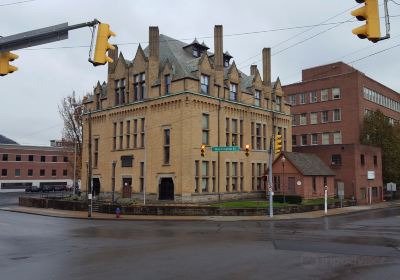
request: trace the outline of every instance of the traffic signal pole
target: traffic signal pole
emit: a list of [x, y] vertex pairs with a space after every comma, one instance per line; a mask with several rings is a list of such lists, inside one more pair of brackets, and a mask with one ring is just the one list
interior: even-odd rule
[[270, 140], [269, 159], [269, 170], [268, 181], [269, 199], [269, 215], [272, 219], [273, 215], [273, 197], [272, 178], [272, 166], [273, 158], [275, 153], [274, 152], [275, 134], [273, 133]]

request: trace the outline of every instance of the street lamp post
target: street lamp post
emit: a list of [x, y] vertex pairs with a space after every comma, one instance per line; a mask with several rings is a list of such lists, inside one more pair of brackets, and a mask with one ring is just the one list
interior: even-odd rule
[[88, 186], [88, 217], [89, 219], [92, 215], [93, 188], [92, 183], [92, 139], [91, 114], [91, 110], [89, 110], [88, 115], [88, 142], [88, 178], [87, 182]]
[[282, 156], [281, 160], [282, 166], [282, 185], [283, 199], [283, 203], [286, 203], [285, 194], [285, 183], [284, 185], [285, 181], [284, 179], [285, 177], [285, 169], [284, 171], [285, 163], [286, 159], [285, 156]]

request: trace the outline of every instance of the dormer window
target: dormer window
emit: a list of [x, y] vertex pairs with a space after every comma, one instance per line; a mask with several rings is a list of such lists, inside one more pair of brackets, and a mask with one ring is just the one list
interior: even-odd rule
[[195, 47], [193, 47], [192, 54], [194, 57], [199, 57], [200, 55], [199, 54], [199, 50]]
[[233, 57], [230, 55], [228, 51], [226, 51], [223, 55], [223, 59], [224, 67], [229, 67], [230, 63], [230, 61]]
[[207, 45], [204, 42], [200, 44], [197, 40], [196, 38], [192, 43], [187, 45], [183, 47], [183, 49], [187, 49], [187, 51], [191, 51], [193, 57], [199, 57], [203, 54], [201, 53], [207, 52], [208, 48], [209, 49]]

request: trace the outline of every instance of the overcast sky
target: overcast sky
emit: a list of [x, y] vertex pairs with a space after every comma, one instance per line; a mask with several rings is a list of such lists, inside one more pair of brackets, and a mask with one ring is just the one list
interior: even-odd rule
[[[110, 24], [112, 30], [118, 35], [110, 42], [118, 44], [126, 59], [133, 59], [139, 41], [143, 47], [147, 46], [149, 25], [158, 25], [161, 33], [186, 42], [192, 41], [194, 37], [200, 38], [213, 50], [213, 26], [222, 23], [224, 30], [224, 51], [228, 50], [241, 70], [249, 74], [250, 63], [257, 63], [261, 71], [261, 51], [263, 47], [272, 47], [272, 79], [280, 78], [283, 84], [293, 83], [301, 80], [301, 69], [343, 60], [372, 78], [393, 89], [400, 92], [400, 46], [358, 61], [356, 60], [399, 44], [400, 24], [400, 7], [389, 1], [389, 12], [391, 16], [391, 39], [374, 44], [366, 40], [361, 40], [352, 34], [351, 30], [361, 24], [357, 22], [348, 22], [340, 24], [328, 24], [352, 19], [350, 12], [357, 3], [352, 0], [288, 0], [284, 1], [270, 0], [211, 0], [194, 1], [174, 0], [165, 1], [107, 0], [35, 0], [23, 3], [6, 5], [24, 0], [0, 0], [0, 35], [5, 36], [67, 22], [71, 25], [93, 20], [95, 18]], [[94, 67], [87, 61], [91, 36], [89, 27], [69, 32], [69, 39], [50, 44], [14, 51], [20, 56], [13, 64], [20, 69], [12, 74], [0, 78], [0, 133], [22, 144], [49, 145], [49, 139], [60, 139], [63, 125], [58, 112], [58, 106], [62, 98], [74, 91], [80, 96], [92, 91], [95, 84], [106, 79], [107, 66]], [[293, 28], [305, 26], [315, 25], [325, 23], [316, 27]], [[280, 31], [260, 32], [276, 29], [285, 29]], [[249, 32], [254, 33], [245, 35], [231, 35]]]

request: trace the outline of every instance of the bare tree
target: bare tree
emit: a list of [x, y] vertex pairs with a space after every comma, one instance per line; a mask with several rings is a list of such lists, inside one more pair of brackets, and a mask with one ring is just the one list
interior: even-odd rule
[[[77, 156], [76, 165], [76, 173], [77, 179], [81, 178], [82, 154], [82, 114], [84, 109], [82, 105], [82, 99], [75, 96], [75, 92], [73, 90], [72, 94], [62, 99], [61, 103], [58, 108], [60, 115], [64, 122], [63, 134], [63, 140], [66, 145], [72, 147], [76, 147]], [[73, 165], [75, 161], [69, 161]]]

